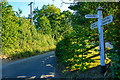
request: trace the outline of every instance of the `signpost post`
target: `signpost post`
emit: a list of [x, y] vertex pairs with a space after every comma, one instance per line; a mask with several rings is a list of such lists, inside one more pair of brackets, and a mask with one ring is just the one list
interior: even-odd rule
[[99, 6], [96, 10], [97, 10], [97, 15], [85, 15], [85, 18], [98, 18], [98, 22], [96, 22], [92, 24], [91, 25], [91, 29], [97, 28], [98, 26], [99, 40], [100, 53], [100, 57], [101, 69], [102, 73], [104, 73], [106, 71], [105, 66], [105, 60], [104, 47], [104, 42], [103, 33], [103, 29], [102, 25], [105, 25], [112, 22], [113, 21], [113, 17], [114, 16], [110, 15], [102, 19], [102, 10], [103, 8]]

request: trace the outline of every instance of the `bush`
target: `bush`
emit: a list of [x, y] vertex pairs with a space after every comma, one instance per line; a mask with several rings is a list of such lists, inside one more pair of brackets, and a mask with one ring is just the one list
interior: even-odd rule
[[77, 36], [80, 36], [81, 34], [79, 35], [78, 33], [74, 32], [70, 33], [69, 35], [65, 36], [65, 38], [59, 42], [58, 43], [56, 46], [55, 54], [58, 60], [62, 62], [62, 63], [66, 65], [66, 69], [73, 70], [79, 69], [81, 71], [86, 71], [84, 70], [88, 69], [89, 64], [86, 63], [90, 63], [94, 61], [91, 59], [87, 59], [86, 56], [91, 53], [89, 52], [84, 52], [87, 47], [86, 44], [87, 42], [86, 43], [85, 39], [87, 40], [87, 38], [86, 37], [82, 38], [82, 39]]
[[12, 6], [10, 5], [6, 2], [2, 2], [2, 53], [8, 57], [10, 59], [14, 59], [27, 57], [31, 56], [36, 55], [39, 53], [37, 52], [48, 51], [52, 49], [50, 48], [55, 48], [54, 44], [54, 40], [51, 35], [47, 34], [43, 34], [36, 31], [35, 27], [32, 23], [31, 24], [29, 19], [25, 19], [25, 17], [20, 17], [19, 15], [21, 14], [15, 14], [13, 10], [12, 12]]

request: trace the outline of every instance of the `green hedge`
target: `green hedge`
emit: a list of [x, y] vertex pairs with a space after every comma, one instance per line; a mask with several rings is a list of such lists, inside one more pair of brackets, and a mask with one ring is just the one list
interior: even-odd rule
[[38, 33], [36, 29], [35, 30], [35, 26], [32, 23], [31, 24], [29, 19], [25, 19], [25, 17], [20, 17], [20, 14], [20, 9], [17, 15], [16, 13], [15, 15], [15, 13], [12, 9], [12, 6], [10, 5], [6, 2], [2, 2], [2, 51], [3, 55], [4, 55], [8, 56], [6, 57], [10, 59], [15, 59], [20, 58], [27, 57], [31, 56], [36, 55], [39, 53], [40, 53], [51, 50], [55, 48], [54, 40], [50, 34], [46, 34]]
[[87, 59], [87, 55], [91, 53], [92, 52], [86, 52], [84, 51], [88, 49], [87, 48], [91, 47], [93, 45], [90, 45], [89, 40], [92, 38], [89, 38], [85, 37], [81, 38], [78, 36], [83, 36], [85, 35], [80, 33], [80, 32], [78, 33], [74, 31], [64, 37], [64, 39], [63, 39], [59, 42], [58, 43], [56, 46], [55, 54], [58, 60], [62, 62], [62, 63], [66, 65], [66, 69], [71, 70], [77, 70], [77, 69], [81, 71], [85, 71], [90, 65], [86, 63], [90, 63], [95, 61], [91, 59]]

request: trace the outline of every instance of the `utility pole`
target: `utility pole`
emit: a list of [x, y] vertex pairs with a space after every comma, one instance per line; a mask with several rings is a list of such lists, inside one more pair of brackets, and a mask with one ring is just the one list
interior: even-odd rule
[[32, 3], [34, 2], [29, 2], [31, 3], [27, 5], [29, 6], [30, 4], [30, 22], [34, 21], [33, 20], [33, 16], [32, 7]]

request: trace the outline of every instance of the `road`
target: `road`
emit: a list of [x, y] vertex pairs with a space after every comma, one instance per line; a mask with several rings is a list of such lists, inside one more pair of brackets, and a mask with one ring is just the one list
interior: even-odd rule
[[6, 65], [3, 61], [2, 72], [2, 77], [5, 78], [26, 78], [30, 79], [39, 78], [56, 78], [55, 73], [55, 60], [56, 58], [53, 50], [52, 52], [50, 52], [39, 55], [25, 59], [20, 60], [12, 62], [6, 63]]

